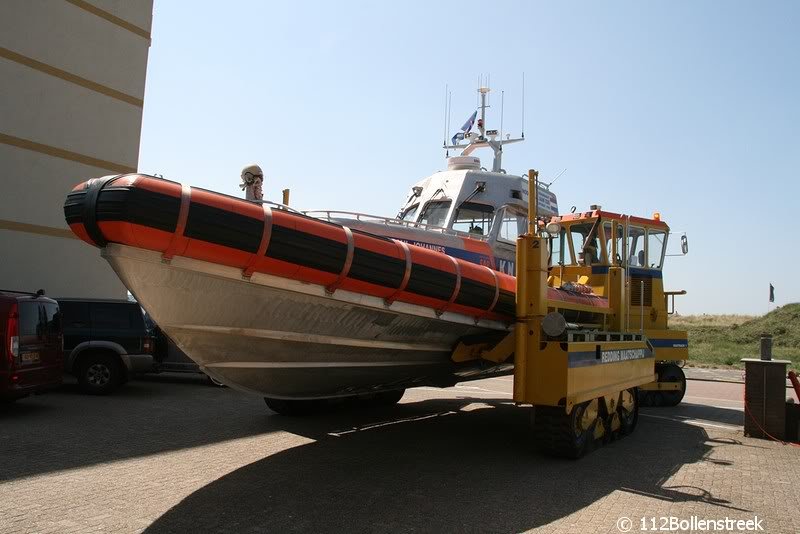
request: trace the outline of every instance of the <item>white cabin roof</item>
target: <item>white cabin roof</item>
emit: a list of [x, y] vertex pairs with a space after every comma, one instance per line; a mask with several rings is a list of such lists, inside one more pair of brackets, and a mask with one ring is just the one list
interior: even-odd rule
[[[431, 200], [452, 200], [451, 210], [466, 200], [477, 203], [491, 205], [495, 211], [506, 205], [515, 206], [526, 212], [528, 204], [528, 180], [524, 177], [482, 170], [463, 169], [440, 171], [414, 184], [400, 211], [400, 216], [415, 204], [422, 208]], [[539, 214], [543, 216], [558, 215], [557, 197], [545, 186], [539, 185]], [[483, 191], [475, 191], [481, 184]]]

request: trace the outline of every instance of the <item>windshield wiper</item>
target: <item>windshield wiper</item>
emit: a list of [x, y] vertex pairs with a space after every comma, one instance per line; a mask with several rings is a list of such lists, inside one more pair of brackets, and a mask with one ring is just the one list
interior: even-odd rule
[[462, 202], [457, 206], [457, 210], [461, 208], [462, 206], [473, 198], [479, 193], [484, 192], [486, 187], [486, 181], [477, 181], [476, 184], [476, 188]]

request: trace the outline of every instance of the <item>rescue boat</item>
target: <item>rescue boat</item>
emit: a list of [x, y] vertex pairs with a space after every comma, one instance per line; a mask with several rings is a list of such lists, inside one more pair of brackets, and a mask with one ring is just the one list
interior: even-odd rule
[[[472, 337], [504, 337], [512, 326], [515, 314], [514, 241], [526, 224], [527, 189], [526, 177], [509, 175], [499, 166], [503, 143], [517, 140], [495, 140], [496, 134], [483, 128], [483, 114], [479, 125], [480, 135], [470, 140], [461, 156], [450, 158], [448, 169], [416, 184], [399, 217], [385, 218], [342, 212], [300, 212], [283, 205], [242, 199], [143, 174], [129, 174], [92, 179], [75, 187], [63, 205], [67, 224], [80, 239], [98, 248], [132, 294], [167, 335], [211, 376], [230, 386], [273, 399], [317, 399], [402, 390], [416, 385], [449, 386], [461, 381], [510, 373], [514, 361], [455, 363], [451, 357], [455, 345]], [[577, 290], [548, 288], [548, 299], [586, 310], [609, 307], [605, 298]], [[470, 152], [483, 146], [495, 149], [493, 171], [484, 170]], [[555, 196], [544, 188], [538, 193], [544, 215], [557, 214]]]

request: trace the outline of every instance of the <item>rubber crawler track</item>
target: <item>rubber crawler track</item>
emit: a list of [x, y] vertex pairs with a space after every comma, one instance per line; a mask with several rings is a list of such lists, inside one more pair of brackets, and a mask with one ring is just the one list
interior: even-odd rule
[[[594, 424], [604, 424], [605, 431], [601, 437], [595, 439], [593, 433], [594, 426], [581, 436], [577, 436], [573, 430], [574, 420], [571, 414], [566, 414], [563, 407], [536, 406], [533, 415], [534, 444], [539, 451], [549, 455], [573, 459], [580, 458], [585, 454], [610, 442], [623, 437], [633, 432], [638, 420], [638, 410], [639, 406], [636, 389], [630, 390], [635, 400], [635, 407], [631, 418], [626, 421], [622, 421], [619, 430], [611, 431], [611, 415], [602, 412]], [[574, 411], [588, 403], [583, 403], [574, 407]], [[621, 409], [618, 405], [617, 412], [621, 416]]]

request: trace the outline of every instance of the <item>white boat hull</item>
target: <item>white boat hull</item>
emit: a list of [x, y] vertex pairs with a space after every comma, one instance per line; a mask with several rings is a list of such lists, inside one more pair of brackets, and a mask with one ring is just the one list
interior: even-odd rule
[[239, 269], [180, 257], [164, 263], [160, 253], [111, 243], [102, 253], [125, 284], [164, 332], [191, 358], [213, 377], [235, 388], [268, 397], [293, 399], [335, 397], [425, 385], [448, 386], [460, 381], [508, 373], [512, 365], [456, 364], [450, 360], [452, 349], [463, 336], [506, 332], [510, 325], [449, 312], [438, 315], [433, 309], [400, 302], [388, 305], [380, 298], [340, 290], [330, 295], [320, 286], [259, 273], [245, 281]]

